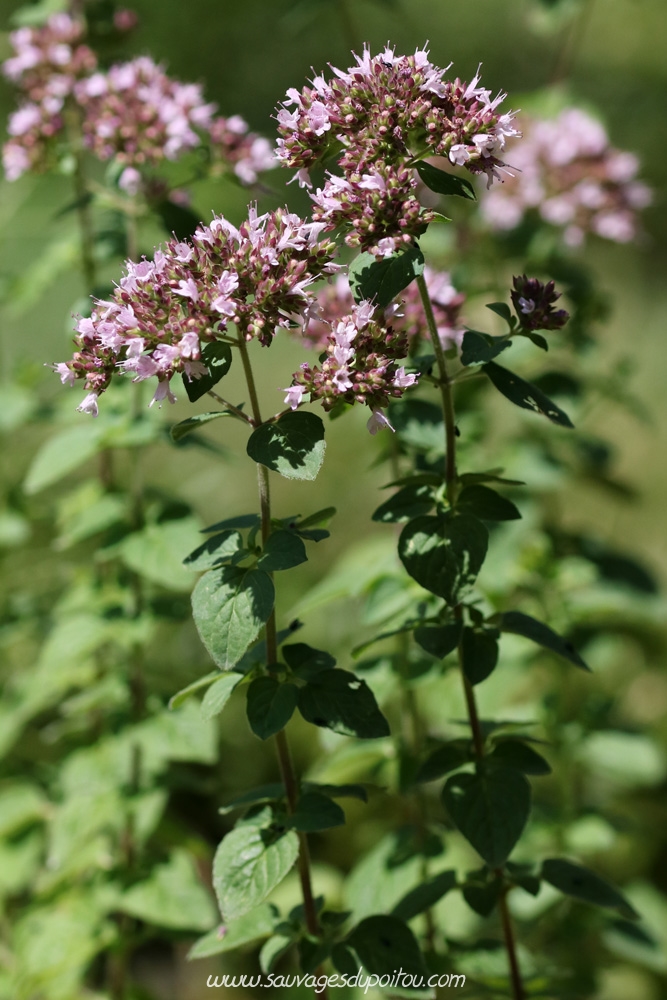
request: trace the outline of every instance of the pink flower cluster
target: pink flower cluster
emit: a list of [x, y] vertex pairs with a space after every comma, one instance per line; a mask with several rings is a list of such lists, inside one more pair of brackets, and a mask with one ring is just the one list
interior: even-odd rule
[[103, 162], [114, 158], [125, 167], [118, 182], [131, 196], [146, 188], [147, 180], [141, 172], [165, 159], [173, 160], [201, 144], [203, 137], [210, 138], [214, 160], [226, 160], [243, 183], [255, 183], [258, 173], [275, 165], [275, 157], [267, 140], [251, 133], [241, 117], [214, 118], [215, 105], [205, 102], [200, 85], [173, 80], [147, 56], [111, 66], [107, 71], [98, 71], [96, 55], [83, 43], [84, 25], [65, 14], [54, 14], [42, 28], [23, 28], [9, 36], [16, 54], [3, 64], [3, 73], [23, 91], [30, 100], [9, 118], [10, 139], [2, 149], [6, 178], [13, 181], [27, 171], [47, 168], [53, 140], [64, 128], [66, 100], [77, 106], [85, 145]]
[[528, 278], [525, 274], [520, 276], [513, 276], [513, 287], [510, 293], [513, 304], [522, 328], [529, 331], [561, 329], [569, 319], [569, 314], [565, 309], [554, 310], [554, 304], [561, 297], [561, 293], [556, 291], [554, 281], [550, 280], [546, 284], [535, 278]]
[[389, 47], [374, 57], [367, 48], [346, 73], [333, 67], [330, 81], [319, 75], [300, 92], [292, 88], [277, 115], [279, 135], [277, 154], [283, 165], [296, 168], [300, 185], [311, 187], [309, 170], [324, 159], [335, 155], [343, 176], [329, 174], [324, 186], [314, 194], [315, 212], [333, 228], [344, 220], [353, 228], [347, 242], [385, 257], [421, 233], [430, 220], [430, 213], [420, 212], [415, 193], [414, 163], [426, 155], [442, 155], [473, 173], [486, 173], [489, 184], [505, 165], [501, 157], [508, 139], [519, 134], [513, 124], [513, 113], [499, 114], [497, 108], [506, 95], [491, 96], [491, 92], [479, 85], [479, 72], [469, 84], [444, 79], [445, 72], [430, 63], [427, 50], [417, 50], [413, 56], [398, 56]]
[[333, 263], [335, 243], [319, 239], [323, 224], [303, 221], [285, 209], [259, 216], [251, 208], [248, 219], [238, 230], [222, 217], [215, 217], [210, 225], [198, 228], [191, 241], [170, 241], [163, 250], [156, 250], [153, 261], [127, 262], [126, 272], [110, 301], [96, 300], [91, 317], [77, 321], [77, 350], [72, 360], [54, 366], [64, 384], [83, 379], [89, 392], [79, 409], [96, 415], [98, 398], [118, 371], [130, 373], [137, 382], [154, 376], [159, 380], [153, 401], [174, 400], [169, 383], [177, 371], [189, 378], [200, 378], [207, 370], [201, 359], [203, 347], [225, 335], [231, 322], [246, 341], [255, 338], [267, 346], [279, 328], [288, 328], [312, 306], [313, 295], [308, 288], [319, 277], [334, 273], [339, 266]]
[[97, 60], [92, 50], [82, 42], [84, 31], [83, 25], [66, 13], [55, 13], [42, 28], [24, 27], [10, 34], [9, 39], [15, 54], [2, 65], [2, 74], [22, 91], [26, 99], [9, 118], [8, 127], [10, 138], [3, 148], [3, 166], [8, 180], [14, 180], [30, 169], [43, 169], [46, 165], [50, 142], [64, 127], [63, 111], [66, 99], [71, 95], [78, 80], [96, 70]]
[[119, 162], [136, 167], [148, 164], [153, 165], [163, 159], [174, 160], [201, 142], [197, 129], [205, 130], [210, 126], [215, 105], [205, 103], [199, 84], [183, 84], [169, 78], [165, 72], [148, 57], [139, 57], [128, 62], [112, 66], [107, 73], [98, 72], [78, 83], [74, 95], [85, 112], [83, 130], [86, 144], [100, 160], [108, 160], [115, 156]]
[[417, 376], [406, 372], [397, 362], [408, 354], [408, 341], [404, 332], [397, 330], [374, 318], [374, 305], [365, 301], [353, 307], [348, 316], [332, 324], [325, 348], [326, 356], [320, 365], [311, 366], [304, 362], [293, 378], [293, 385], [287, 389], [285, 401], [294, 409], [299, 406], [305, 394], [309, 392], [311, 401], [318, 399], [325, 410], [330, 410], [339, 402], [367, 404], [373, 413], [368, 427], [373, 433], [381, 426], [388, 424], [382, 413], [391, 398], [401, 397], [406, 388], [416, 383]]
[[520, 172], [500, 188], [487, 192], [481, 203], [482, 214], [493, 229], [509, 230], [519, 225], [527, 212], [536, 210], [544, 221], [562, 230], [565, 242], [572, 246], [580, 245], [588, 232], [618, 242], [628, 242], [637, 235], [636, 213], [651, 202], [651, 193], [647, 186], [636, 180], [639, 164], [635, 155], [612, 148], [604, 127], [584, 111], [571, 107], [550, 120], [526, 119], [522, 122], [524, 140], [513, 154], [513, 164]]
[[[322, 287], [318, 292], [315, 305], [308, 323], [303, 332], [303, 337], [320, 351], [326, 350], [333, 326], [353, 313], [354, 302], [347, 277], [340, 274], [331, 282]], [[448, 273], [436, 271], [426, 265], [424, 275], [441, 341], [445, 349], [460, 345], [465, 331], [460, 320], [460, 314], [466, 295], [457, 291], [452, 284]], [[407, 336], [410, 353], [414, 353], [419, 342], [429, 340], [429, 333], [421, 299], [417, 285], [413, 282], [401, 294], [401, 301], [392, 304], [384, 310], [383, 319], [384, 324]]]
[[230, 117], [217, 116], [210, 124], [209, 131], [211, 150], [214, 168], [219, 165], [223, 167], [231, 166], [235, 174], [243, 184], [250, 185], [256, 182], [259, 174], [275, 168], [278, 164], [274, 149], [266, 138], [250, 131], [247, 123], [241, 116], [235, 115]]

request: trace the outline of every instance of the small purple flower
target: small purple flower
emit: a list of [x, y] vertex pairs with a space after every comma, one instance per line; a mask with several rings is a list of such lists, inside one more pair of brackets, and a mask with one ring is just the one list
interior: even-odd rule
[[367, 422], [367, 428], [371, 435], [375, 436], [379, 430], [386, 428], [395, 433], [395, 429], [391, 424], [388, 419], [381, 410], [373, 410], [371, 416]]

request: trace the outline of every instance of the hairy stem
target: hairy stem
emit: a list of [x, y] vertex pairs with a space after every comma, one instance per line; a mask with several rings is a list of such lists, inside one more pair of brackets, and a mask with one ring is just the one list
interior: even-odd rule
[[[445, 472], [447, 495], [450, 504], [455, 503], [458, 486], [456, 459], [456, 429], [453, 390], [428, 291], [423, 276], [419, 276], [417, 280], [438, 367], [440, 388], [445, 429], [445, 441], [446, 449]], [[514, 935], [505, 892], [501, 895], [500, 910], [505, 946], [507, 952], [513, 1000], [524, 1000], [525, 996], [518, 964]], [[458, 655], [469, 721], [477, 760], [481, 761], [484, 756], [484, 738], [473, 687], [463, 672], [462, 648], [459, 644]], [[462, 605], [458, 604], [453, 611], [458, 621], [462, 621], [463, 615]], [[503, 874], [500, 868], [497, 872], [501, 878]]]
[[[316, 936], [320, 933], [319, 923], [313, 894], [310, 867], [310, 854], [307, 835], [299, 831], [299, 846], [298, 869], [304, 907], [305, 922], [309, 933]], [[284, 729], [275, 735], [276, 750], [287, 801], [288, 813], [293, 814], [297, 808], [299, 789], [285, 730]], [[258, 488], [260, 503], [262, 540], [265, 544], [271, 534], [271, 514], [269, 469], [257, 462]], [[249, 394], [254, 426], [261, 426], [262, 420], [257, 391], [247, 346], [243, 336], [239, 335], [238, 344]], [[277, 662], [277, 641], [275, 608], [265, 624], [267, 665]], [[318, 996], [326, 997], [326, 991], [319, 990]]]

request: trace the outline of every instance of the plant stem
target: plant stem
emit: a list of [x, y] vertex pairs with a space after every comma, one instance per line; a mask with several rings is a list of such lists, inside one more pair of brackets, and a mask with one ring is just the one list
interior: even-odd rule
[[549, 83], [553, 85], [563, 82], [571, 73], [573, 65], [580, 49], [587, 28], [591, 18], [595, 0], [584, 0], [582, 10], [575, 19], [570, 31], [565, 34], [564, 40], [559, 49]]
[[[312, 887], [310, 867], [310, 855], [307, 834], [298, 832], [299, 846], [298, 868], [303, 900], [305, 921], [308, 933], [318, 937], [320, 929]], [[294, 770], [285, 729], [275, 735], [276, 750], [287, 801], [288, 813], [292, 814], [296, 811], [299, 793], [298, 781]], [[271, 514], [269, 468], [257, 462], [258, 488], [260, 503], [262, 540], [265, 544], [271, 534]], [[255, 381], [245, 339], [239, 334], [238, 344], [249, 394], [254, 426], [260, 426], [262, 421]], [[277, 641], [275, 607], [265, 625], [267, 664], [274, 664], [277, 660]], [[326, 998], [326, 990], [320, 990], [317, 995]]]
[[81, 124], [78, 112], [72, 108], [68, 120], [68, 127], [75, 167], [73, 177], [77, 216], [81, 238], [81, 266], [86, 294], [92, 294], [96, 284], [96, 266], [94, 248], [94, 230], [90, 205], [90, 192], [85, 172], [84, 150], [82, 141]]
[[445, 445], [446, 449], [445, 472], [447, 495], [449, 501], [452, 505], [456, 498], [457, 487], [456, 452], [456, 439], [457, 435], [452, 387], [448, 372], [446, 359], [438, 331], [428, 291], [424, 277], [421, 275], [416, 279], [425, 313], [439, 372], [439, 385], [445, 426]]
[[[445, 432], [446, 453], [445, 470], [447, 497], [451, 505], [455, 502], [458, 483], [456, 460], [456, 429], [453, 393], [446, 362], [426, 284], [422, 274], [417, 280], [440, 375], [439, 384], [441, 393]], [[513, 1000], [524, 1000], [524, 994], [517, 956], [514, 936], [505, 890], [502, 894], [499, 905], [505, 946], [507, 952]], [[462, 647], [459, 643], [458, 656], [466, 703], [476, 757], [478, 762], [484, 759], [484, 737], [473, 688], [463, 671]], [[454, 609], [455, 618], [462, 622], [463, 616], [462, 604], [458, 604]], [[502, 878], [502, 869], [498, 869], [497, 874]]]

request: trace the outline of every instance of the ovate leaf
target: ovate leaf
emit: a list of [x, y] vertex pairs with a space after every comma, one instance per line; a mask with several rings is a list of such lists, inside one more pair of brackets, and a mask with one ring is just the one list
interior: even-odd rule
[[234, 689], [243, 678], [241, 674], [229, 672], [222, 676], [213, 684], [207, 690], [201, 705], [201, 710], [203, 718], [208, 721], [215, 716], [221, 713], [228, 701]]
[[496, 338], [474, 331], [469, 330], [464, 333], [462, 344], [461, 363], [465, 366], [487, 363], [511, 346], [511, 341], [505, 338]]
[[529, 745], [519, 740], [507, 739], [497, 743], [494, 749], [487, 759], [490, 763], [497, 763], [520, 771], [525, 774], [539, 776], [551, 774], [551, 768], [547, 761]]
[[422, 160], [417, 164], [416, 168], [423, 183], [431, 190], [439, 194], [447, 196], [457, 196], [476, 201], [475, 189], [469, 180], [446, 172]]
[[290, 826], [301, 832], [317, 832], [345, 824], [345, 815], [342, 808], [325, 795], [317, 792], [305, 792], [299, 799], [296, 810], [289, 820]]
[[436, 658], [443, 659], [457, 648], [461, 636], [462, 624], [459, 620], [443, 625], [427, 625], [416, 628], [414, 632], [415, 641], [427, 652]]
[[222, 669], [227, 670], [235, 666], [258, 634], [262, 626], [268, 619], [273, 608], [274, 598], [274, 586], [267, 572], [255, 569], [245, 570], [235, 567], [225, 566], [207, 573], [197, 583], [192, 596], [193, 617], [198, 631], [204, 645], [216, 664]]
[[351, 290], [355, 301], [370, 300], [379, 308], [384, 308], [419, 275], [423, 274], [424, 266], [424, 258], [420, 249], [414, 246], [385, 258], [378, 258], [366, 252], [356, 257], [349, 267], [348, 276]]
[[506, 861], [522, 833], [529, 816], [531, 800], [530, 786], [524, 775], [515, 770], [504, 767], [473, 773], [460, 773], [449, 778], [443, 789], [443, 802], [456, 826], [490, 867], [498, 867]]
[[445, 518], [430, 516], [416, 518], [403, 529], [399, 541], [399, 555], [408, 573], [424, 588], [434, 594], [443, 598], [451, 605], [457, 604], [473, 585], [486, 556], [488, 541], [488, 532], [482, 523], [471, 515], [456, 513]]
[[464, 627], [461, 644], [462, 667], [465, 676], [472, 685], [480, 683], [488, 677], [494, 670], [498, 659], [498, 645], [496, 636], [489, 630]]
[[425, 484], [409, 485], [401, 489], [376, 509], [372, 516], [372, 520], [384, 523], [395, 523], [409, 520], [416, 517], [427, 514], [434, 507], [433, 487]]
[[322, 465], [325, 448], [323, 421], [315, 414], [304, 411], [290, 412], [284, 414], [276, 421], [264, 424], [257, 428], [248, 440], [247, 453], [254, 461], [263, 465], [289, 479], [314, 480]]
[[214, 861], [213, 884], [224, 921], [233, 921], [257, 907], [289, 872], [296, 860], [299, 848], [298, 835], [292, 830], [277, 833], [269, 826], [241, 825], [226, 835], [217, 849]]
[[217, 534], [211, 536], [188, 555], [184, 560], [184, 565], [190, 569], [199, 571], [209, 569], [219, 563], [234, 557], [243, 550], [243, 543], [241, 534], [237, 530], [228, 529]]
[[479, 484], [472, 484], [463, 488], [457, 499], [457, 509], [472, 514], [482, 520], [502, 521], [522, 518], [520, 512], [513, 502], [502, 496], [489, 487]]
[[427, 880], [406, 894], [393, 908], [392, 914], [401, 920], [407, 922], [419, 914], [432, 907], [447, 893], [457, 885], [456, 871], [447, 870]]
[[347, 944], [353, 948], [366, 970], [372, 975], [381, 976], [392, 976], [398, 969], [402, 969], [405, 974], [419, 977], [428, 975], [420, 948], [411, 930], [402, 920], [395, 916], [378, 916], [369, 917], [361, 921], [347, 938]]
[[193, 432], [198, 430], [204, 425], [220, 418], [234, 416], [236, 415], [229, 410], [207, 412], [198, 414], [179, 422], [171, 427], [170, 434], [173, 441], [177, 442]]
[[185, 851], [175, 850], [168, 863], [156, 867], [150, 877], [127, 890], [120, 899], [118, 909], [151, 924], [178, 930], [207, 930], [216, 920], [215, 908], [211, 899], [196, 873], [192, 859]]
[[272, 677], [265, 676], [254, 679], [248, 688], [247, 703], [247, 716], [252, 731], [261, 739], [265, 740], [283, 729], [292, 716], [297, 704], [298, 687], [290, 683], [281, 684]]
[[271, 572], [289, 569], [307, 561], [306, 549], [303, 540], [292, 532], [287, 530], [279, 530], [273, 532], [268, 538], [257, 564], [260, 569]]
[[299, 690], [298, 708], [305, 720], [315, 725], [327, 728], [342, 734], [367, 739], [389, 736], [389, 726], [377, 705], [374, 695], [365, 682], [350, 672], [341, 670], [324, 670], [311, 678], [306, 685]]
[[195, 402], [203, 396], [226, 375], [232, 364], [232, 354], [230, 345], [220, 341], [215, 341], [206, 344], [201, 351], [201, 361], [206, 367], [209, 373], [198, 378], [190, 378], [184, 373], [182, 377], [183, 383], [190, 402]]
[[268, 903], [264, 903], [238, 919], [217, 927], [194, 943], [187, 956], [188, 960], [200, 959], [231, 951], [270, 936], [280, 918], [276, 907]]

